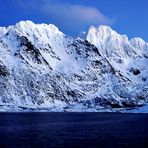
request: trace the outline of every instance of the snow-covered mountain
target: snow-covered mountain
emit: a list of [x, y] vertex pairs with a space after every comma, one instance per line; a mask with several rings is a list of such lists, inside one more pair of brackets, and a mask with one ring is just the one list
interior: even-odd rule
[[121, 35], [114, 31], [109, 26], [90, 27], [86, 35], [85, 39], [70, 37], [59, 31], [57, 27], [53, 25], [41, 24], [35, 24], [30, 21], [21, 21], [14, 26], [4, 27], [0, 27], [0, 110], [5, 111], [41, 110], [58, 111], [110, 111], [118, 108], [135, 107], [145, 105], [148, 101], [148, 43], [139, 38], [136, 38], [129, 40], [126, 35]]

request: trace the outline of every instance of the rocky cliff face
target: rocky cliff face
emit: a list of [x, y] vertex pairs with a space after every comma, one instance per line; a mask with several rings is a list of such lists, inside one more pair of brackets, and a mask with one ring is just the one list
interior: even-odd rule
[[127, 36], [120, 35], [107, 26], [100, 26], [99, 28], [91, 27], [89, 29], [85, 39], [75, 38], [67, 36], [58, 30], [58, 28], [53, 25], [39, 24], [35, 24], [30, 21], [21, 21], [14, 26], [4, 27], [0, 27], [0, 110], [9, 111], [36, 110], [63, 111], [92, 111], [111, 110], [115, 108], [135, 107], [145, 104], [148, 100], [148, 44], [138, 37], [128, 41]]

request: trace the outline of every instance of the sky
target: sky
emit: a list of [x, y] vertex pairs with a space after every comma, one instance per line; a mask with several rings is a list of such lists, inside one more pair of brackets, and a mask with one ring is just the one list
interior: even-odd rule
[[129, 38], [136, 37], [140, 37], [147, 41], [148, 41], [148, 0], [0, 0], [0, 26], [6, 26], [13, 25], [22, 20], [30, 20], [36, 23], [40, 23], [53, 24], [57, 26], [60, 30], [66, 34], [70, 35], [75, 36], [88, 29], [91, 26], [107, 25], [121, 34], [126, 34]]

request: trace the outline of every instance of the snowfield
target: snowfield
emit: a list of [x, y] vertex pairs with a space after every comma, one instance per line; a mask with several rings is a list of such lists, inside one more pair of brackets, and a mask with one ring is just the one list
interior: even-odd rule
[[[141, 112], [148, 112], [148, 106], [146, 105], [148, 102], [148, 43], [139, 38], [128, 39], [127, 35], [120, 35], [109, 27], [108, 26], [90, 27], [84, 38], [76, 37], [70, 37], [61, 32], [57, 27], [51, 24], [35, 24], [30, 21], [22, 21], [13, 26], [5, 27], [0, 27], [0, 111], [59, 111], [94, 112], [104, 111]], [[125, 110], [130, 108], [134, 110]]]

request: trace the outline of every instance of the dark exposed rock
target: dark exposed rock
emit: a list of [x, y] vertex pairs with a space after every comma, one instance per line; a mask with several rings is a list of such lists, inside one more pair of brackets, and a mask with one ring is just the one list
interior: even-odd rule
[[130, 71], [131, 72], [135, 75], [139, 75], [141, 73], [139, 69], [137, 69], [131, 68]]
[[9, 75], [9, 72], [6, 66], [1, 63], [0, 64], [0, 76], [1, 76], [5, 77]]
[[126, 102], [122, 102], [122, 105], [127, 108], [128, 107], [137, 107], [137, 104], [136, 104], [132, 102], [124, 101]]
[[[52, 69], [49, 64], [46, 60], [41, 54], [39, 49], [38, 49], [29, 41], [27, 37], [23, 36], [20, 37], [20, 43], [21, 41], [20, 45], [23, 49], [24, 51], [31, 55], [33, 60], [38, 64], [42, 64], [43, 61], [50, 69]], [[49, 44], [48, 43], [49, 48], [51, 48]], [[15, 57], [17, 54], [19, 53], [15, 53]], [[21, 54], [20, 52], [19, 54]]]
[[101, 98], [103, 97], [99, 98], [101, 97], [96, 97], [94, 100], [95, 104], [98, 105], [102, 106], [106, 108], [110, 107], [115, 108], [122, 108], [123, 107], [119, 102], [114, 99], [111, 100], [110, 98]]
[[143, 76], [142, 81], [146, 81], [147, 79], [148, 78], [144, 77]]
[[138, 69], [134, 69], [133, 72], [134, 75], [139, 75], [140, 74], [140, 70]]

